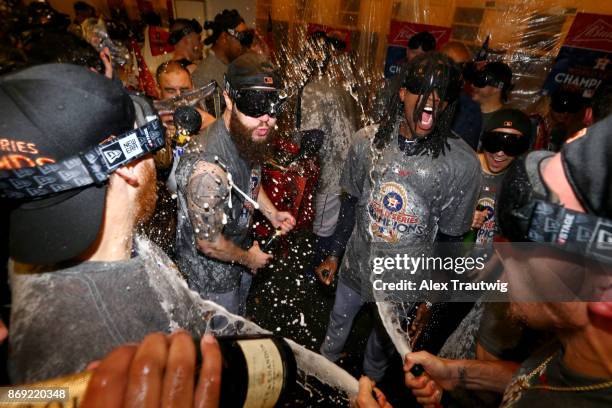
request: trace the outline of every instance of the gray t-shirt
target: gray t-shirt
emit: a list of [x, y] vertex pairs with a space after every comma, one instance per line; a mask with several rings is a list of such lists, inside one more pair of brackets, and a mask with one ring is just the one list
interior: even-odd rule
[[327, 75], [314, 79], [306, 85], [303, 91], [301, 105], [302, 120], [301, 125], [301, 130], [318, 129], [325, 133], [324, 143], [319, 151], [320, 163], [320, 172], [315, 200], [316, 210], [315, 219], [313, 223], [313, 232], [320, 236], [327, 237], [333, 234], [339, 213], [340, 205], [340, 173], [338, 165], [345, 162], [352, 139], [355, 133], [357, 120], [357, 110], [354, 99], [350, 95], [340, 84], [333, 82]]
[[192, 73], [192, 77], [194, 88], [199, 88], [208, 84], [211, 80], [215, 80], [220, 88], [224, 89], [224, 75], [227, 70], [227, 65], [220, 60], [212, 51], [197, 67], [195, 71]]
[[[188, 202], [189, 182], [198, 163], [218, 163], [224, 167], [226, 173], [230, 173], [234, 184], [253, 199], [257, 199], [260, 183], [260, 166], [254, 168], [241, 157], [221, 117], [193, 139], [188, 147], [189, 153], [182, 156], [176, 171], [176, 178], [178, 190], [178, 215], [176, 249], [177, 263], [182, 273], [186, 276], [189, 286], [206, 298], [211, 294], [230, 292], [240, 286], [240, 280], [242, 272], [249, 273], [241, 264], [224, 262], [207, 256], [198, 250]], [[248, 249], [252, 243], [250, 232], [254, 206], [236, 192], [228, 194], [227, 186], [220, 182], [216, 185], [213, 181], [210, 194], [227, 197], [217, 210], [226, 214], [226, 222], [222, 227], [223, 236], [243, 249]]]
[[408, 156], [401, 150], [395, 140], [382, 152], [382, 156], [376, 160], [372, 160], [371, 140], [377, 127], [368, 127], [359, 131], [349, 153], [342, 175], [341, 186], [351, 196], [358, 198], [355, 227], [349, 241], [340, 271], [340, 279], [357, 292], [361, 292], [362, 286], [368, 288], [372, 269], [369, 263], [371, 258], [405, 254], [416, 257], [432, 254], [434, 240], [438, 231], [455, 237], [464, 234], [470, 227], [480, 184], [480, 166], [473, 150], [462, 139], [448, 138], [449, 148], [435, 159], [428, 155]]
[[176, 267], [159, 248], [144, 238], [135, 239], [136, 256], [130, 260], [111, 262], [84, 262], [64, 269], [38, 268], [10, 262], [10, 279], [12, 299], [10, 338], [9, 373], [12, 383], [25, 383], [73, 373], [83, 370], [89, 362], [102, 358], [115, 347], [130, 342], [139, 342], [148, 333], [157, 331], [170, 332], [181, 327], [196, 335], [202, 332], [205, 327], [193, 297], [194, 293], [189, 290]]

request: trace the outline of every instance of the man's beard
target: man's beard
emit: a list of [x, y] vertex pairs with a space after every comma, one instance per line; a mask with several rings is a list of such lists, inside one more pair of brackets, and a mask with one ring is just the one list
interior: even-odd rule
[[261, 164], [271, 158], [276, 133], [274, 128], [270, 126], [266, 141], [258, 142], [253, 141], [252, 136], [253, 132], [259, 127], [268, 126], [261, 122], [257, 126], [250, 128], [241, 123], [237, 115], [237, 111], [233, 108], [230, 120], [230, 135], [240, 154], [243, 159], [250, 163]]
[[137, 198], [136, 223], [145, 223], [151, 218], [155, 210], [157, 201], [157, 182], [156, 171], [154, 165], [147, 165], [143, 168], [144, 178], [141, 190], [140, 190]]

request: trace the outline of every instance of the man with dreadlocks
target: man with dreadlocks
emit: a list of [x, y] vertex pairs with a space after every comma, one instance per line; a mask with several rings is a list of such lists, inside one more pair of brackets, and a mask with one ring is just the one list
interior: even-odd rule
[[[432, 52], [421, 55], [409, 62], [400, 86], [386, 108], [385, 118], [378, 127], [365, 128], [359, 131], [350, 149], [341, 180], [343, 195], [340, 221], [335, 233], [335, 245], [330, 256], [317, 269], [333, 276], [338, 267], [337, 256], [346, 245], [346, 253], [341, 267], [335, 302], [324, 342], [321, 347], [321, 354], [333, 361], [338, 360], [349, 333], [353, 318], [372, 294], [370, 276], [373, 269], [370, 260], [383, 254], [393, 258], [398, 253], [414, 257], [433, 255], [434, 242], [459, 241], [470, 228], [479, 186], [480, 168], [473, 150], [461, 139], [453, 135], [450, 130], [457, 98], [462, 87], [459, 69], [446, 55]], [[375, 381], [381, 380], [388, 364], [388, 339], [378, 331], [373, 331], [368, 340], [364, 362], [364, 372]]]

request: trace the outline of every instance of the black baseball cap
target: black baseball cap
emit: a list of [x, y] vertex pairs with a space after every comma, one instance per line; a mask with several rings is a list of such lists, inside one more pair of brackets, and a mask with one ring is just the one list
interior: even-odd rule
[[[10, 148], [0, 152], [0, 163], [4, 169], [14, 169], [41, 165], [62, 160], [89, 149], [112, 135], [118, 135], [133, 128], [135, 117], [134, 106], [127, 92], [118, 84], [81, 66], [65, 64], [46, 64], [29, 68], [0, 78], [0, 104], [3, 108], [0, 114], [0, 138]], [[17, 201], [10, 215], [9, 236], [10, 257], [19, 262], [34, 264], [52, 264], [71, 259], [83, 253], [96, 240], [102, 220], [107, 187], [103, 184], [89, 186], [44, 198]]]
[[561, 150], [561, 158], [566, 176], [577, 197], [587, 212], [602, 217], [612, 219], [612, 115], [608, 115], [606, 118], [589, 127], [584, 135], [566, 143]]
[[518, 131], [528, 138], [531, 138], [532, 128], [531, 121], [527, 115], [521, 111], [516, 109], [500, 109], [492, 114], [488, 120], [484, 129], [484, 132], [488, 132], [498, 128], [510, 128]]
[[510, 67], [506, 63], [499, 61], [496, 61], [485, 64], [484, 71], [490, 74], [498, 81], [503, 82], [505, 88], [510, 85], [512, 81], [512, 71]]
[[420, 48], [425, 52], [434, 50], [436, 47], [436, 39], [431, 33], [427, 31], [423, 31], [416, 34], [411, 37], [408, 42], [408, 47], [414, 50]]
[[225, 76], [226, 83], [232, 90], [240, 90], [250, 88], [277, 90], [281, 89], [281, 79], [271, 62], [261, 55], [249, 52], [242, 55], [229, 64], [227, 72]]

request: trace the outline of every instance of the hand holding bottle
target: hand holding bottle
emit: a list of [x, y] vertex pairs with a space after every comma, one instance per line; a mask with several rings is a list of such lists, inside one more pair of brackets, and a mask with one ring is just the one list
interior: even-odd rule
[[161, 333], [149, 334], [140, 345], [128, 345], [119, 347], [107, 355], [94, 370], [81, 406], [86, 408], [97, 407], [185, 407], [216, 408], [219, 404], [221, 379], [221, 353], [217, 341], [210, 335], [204, 336], [200, 343], [202, 362], [198, 383], [194, 384], [196, 365], [196, 350], [192, 337], [186, 332], [180, 331], [168, 336]]
[[246, 261], [245, 266], [250, 269], [252, 274], [256, 274], [257, 270], [263, 268], [273, 259], [273, 255], [267, 253], [263, 251], [260, 247], [258, 242], [254, 241], [252, 246], [248, 249]]

